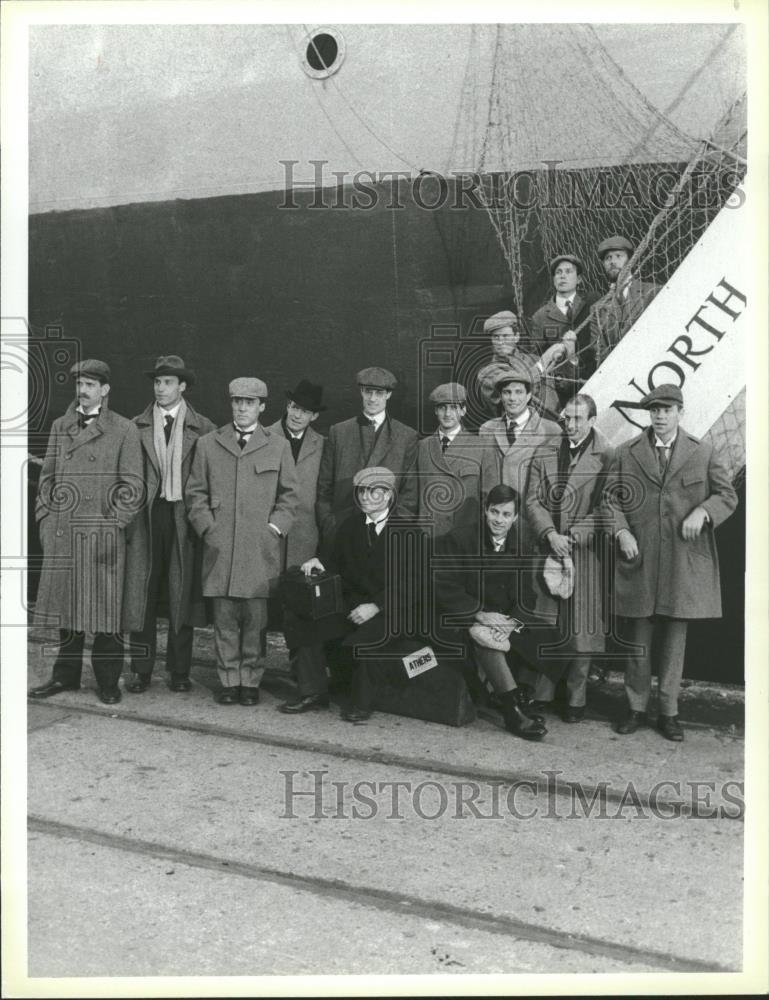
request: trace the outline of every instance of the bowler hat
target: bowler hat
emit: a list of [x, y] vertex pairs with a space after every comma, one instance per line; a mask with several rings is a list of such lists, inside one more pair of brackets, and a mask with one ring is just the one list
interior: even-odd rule
[[487, 318], [484, 323], [483, 328], [484, 333], [490, 334], [497, 330], [509, 327], [515, 330], [518, 328], [518, 319], [515, 313], [506, 309]]
[[313, 412], [319, 412], [324, 411], [328, 408], [322, 404], [323, 386], [312, 383], [306, 379], [302, 379], [294, 390], [286, 390], [286, 397], [303, 409]]
[[74, 364], [70, 369], [70, 374], [76, 378], [82, 376], [96, 379], [103, 384], [110, 382], [111, 376], [111, 371], [109, 365], [102, 361], [94, 359], [88, 359]]
[[571, 254], [562, 254], [553, 258], [550, 262], [549, 267], [550, 275], [553, 276], [558, 264], [562, 262], [568, 262], [574, 265], [579, 275], [585, 270], [581, 259]]
[[377, 366], [363, 369], [357, 373], [356, 379], [358, 386], [390, 390], [394, 389], [397, 384], [395, 376], [388, 370]]
[[648, 409], [657, 404], [677, 404], [683, 407], [683, 394], [678, 386], [671, 384], [663, 384], [653, 389], [642, 398], [639, 404], [641, 408]]
[[447, 404], [463, 405], [466, 401], [466, 391], [464, 386], [458, 383], [446, 383], [438, 386], [430, 393], [429, 399], [434, 405]]
[[267, 386], [262, 380], [254, 377], [241, 377], [233, 380], [229, 383], [229, 395], [231, 398], [235, 397], [251, 399], [266, 399], [268, 395]]
[[632, 255], [634, 248], [633, 244], [624, 236], [614, 235], [609, 237], [600, 243], [596, 251], [599, 258], [603, 259], [604, 255], [610, 251], [615, 250], [621, 250], [625, 251], [630, 255]]
[[162, 354], [157, 360], [154, 367], [151, 372], [143, 373], [150, 378], [157, 378], [161, 375], [176, 375], [180, 382], [186, 382], [189, 387], [195, 380], [195, 373], [188, 368], [178, 354]]

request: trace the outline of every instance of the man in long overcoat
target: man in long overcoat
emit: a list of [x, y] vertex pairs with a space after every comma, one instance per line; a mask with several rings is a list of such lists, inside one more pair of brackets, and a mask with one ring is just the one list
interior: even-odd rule
[[166, 664], [169, 675], [168, 686], [174, 692], [189, 692], [194, 625], [206, 625], [204, 606], [200, 590], [201, 546], [188, 521], [183, 490], [189, 476], [198, 439], [216, 428], [212, 421], [195, 411], [183, 394], [194, 383], [194, 374], [178, 356], [170, 355], [157, 358], [154, 369], [144, 374], [153, 379], [155, 401], [134, 419], [140, 433], [148, 504], [129, 528], [127, 589], [143, 607], [143, 627], [132, 635], [131, 666], [136, 678], [125, 686], [131, 693], [142, 693], [149, 688], [156, 655], [158, 603], [167, 597], [169, 619]]
[[203, 543], [202, 584], [203, 596], [213, 598], [215, 644], [219, 677], [222, 687], [216, 699], [221, 704], [257, 705], [264, 664], [262, 637], [267, 624], [267, 601], [281, 573], [281, 547], [293, 524], [298, 502], [296, 468], [286, 439], [260, 426], [258, 418], [265, 406], [267, 387], [261, 379], [247, 377], [234, 379], [229, 386], [234, 420], [199, 439], [185, 493], [189, 520]]
[[[557, 450], [549, 446], [538, 450], [531, 465], [527, 501], [528, 523], [541, 551], [560, 560], [572, 560], [574, 579], [572, 596], [562, 599], [552, 597], [537, 576], [538, 605], [545, 614], [552, 608], [558, 611], [561, 630], [574, 654], [566, 673], [568, 703], [564, 721], [577, 723], [584, 717], [588, 675], [592, 655], [605, 650], [601, 542], [605, 513], [602, 503], [607, 470], [614, 453], [612, 446], [595, 426], [596, 410], [594, 399], [586, 394], [577, 394], [565, 407], [563, 415], [565, 433]], [[539, 702], [552, 702], [555, 692], [554, 686], [547, 676], [539, 675], [534, 686], [534, 699]]]
[[138, 430], [132, 422], [108, 409], [111, 373], [107, 363], [92, 359], [75, 364], [70, 371], [76, 380], [76, 401], [53, 423], [40, 478], [36, 512], [44, 558], [35, 612], [36, 623], [58, 627], [60, 643], [50, 682], [30, 690], [30, 697], [40, 699], [79, 688], [86, 632], [94, 636], [91, 657], [100, 700], [107, 705], [120, 701], [119, 680], [123, 663], [122, 632], [140, 625], [140, 609], [125, 599], [126, 529], [144, 503], [141, 449]]
[[684, 736], [678, 721], [678, 698], [683, 670], [688, 620], [721, 617], [720, 577], [714, 529], [734, 512], [738, 501], [726, 470], [716, 455], [712, 445], [686, 432], [679, 424], [684, 398], [678, 386], [662, 385], [649, 392], [638, 405], [651, 411], [651, 428], [618, 447], [609, 473], [606, 495], [607, 512], [612, 518], [611, 529], [619, 549], [614, 578], [615, 613], [624, 617], [629, 644], [625, 681], [628, 711], [615, 727], [620, 734], [633, 733], [644, 720], [650, 692], [652, 668], [658, 672], [660, 705], [659, 726], [664, 737], [679, 742]]
[[318, 481], [317, 514], [324, 549], [329, 553], [337, 527], [355, 511], [353, 477], [361, 468], [377, 466], [389, 468], [395, 475], [399, 511], [414, 514], [416, 509], [416, 485], [412, 475], [418, 440], [418, 432], [387, 414], [387, 404], [397, 383], [394, 375], [382, 367], [369, 367], [357, 373], [357, 381], [362, 400], [362, 412], [357, 416], [333, 425], [330, 430], [321, 463]]
[[478, 436], [465, 430], [462, 423], [466, 408], [466, 391], [463, 385], [456, 383], [446, 383], [435, 388], [428, 397], [434, 406], [438, 426], [435, 432], [419, 442], [415, 470], [418, 494], [418, 516], [433, 518], [433, 537], [440, 537], [457, 525], [467, 523], [477, 524], [480, 514], [480, 495], [481, 443]]

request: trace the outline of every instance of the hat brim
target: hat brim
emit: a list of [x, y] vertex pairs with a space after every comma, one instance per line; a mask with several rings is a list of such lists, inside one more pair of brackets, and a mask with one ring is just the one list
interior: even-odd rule
[[166, 366], [162, 366], [150, 371], [145, 371], [145, 375], [150, 378], [154, 378], [162, 376], [168, 376], [172, 375], [178, 377], [179, 381], [184, 381], [191, 386], [195, 381], [195, 376], [192, 370], [175, 368]]
[[311, 402], [298, 397], [299, 395], [287, 389], [285, 393], [286, 398], [294, 402], [302, 408], [310, 412], [320, 413], [325, 411], [329, 408], [324, 405], [312, 405]]

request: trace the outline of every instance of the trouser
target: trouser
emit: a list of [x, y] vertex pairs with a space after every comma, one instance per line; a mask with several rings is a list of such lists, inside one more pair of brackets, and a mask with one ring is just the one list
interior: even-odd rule
[[657, 672], [659, 679], [659, 705], [661, 714], [674, 717], [678, 712], [678, 698], [683, 671], [688, 621], [660, 616], [646, 618], [624, 619], [622, 633], [625, 640], [638, 648], [626, 651], [625, 690], [630, 708], [634, 711], [645, 711], [650, 697], [652, 671]]
[[[123, 665], [124, 648], [121, 633], [95, 633], [91, 657], [94, 675], [98, 686], [101, 690], [109, 692], [117, 689]], [[68, 685], [79, 685], [81, 677], [83, 653], [86, 633], [59, 629], [59, 647], [52, 671], [52, 680]]]
[[180, 561], [174, 512], [175, 503], [158, 497], [153, 504], [151, 514], [151, 564], [148, 582], [145, 616], [141, 631], [132, 633], [132, 646], [138, 646], [137, 651], [131, 653], [131, 665], [135, 674], [151, 677], [156, 657], [157, 637], [157, 624], [156, 613], [158, 602], [164, 596], [168, 596], [169, 622], [166, 661], [167, 670], [174, 677], [189, 677], [193, 646], [193, 628], [176, 621], [176, 603], [170, 589], [170, 574], [173, 559]]
[[264, 671], [264, 635], [267, 624], [267, 598], [239, 598], [215, 597], [213, 601], [214, 639], [219, 679], [223, 687], [259, 687]]
[[[589, 653], [584, 653], [569, 662], [565, 672], [565, 679], [568, 701], [568, 705], [572, 707], [584, 707], [586, 703], [587, 683], [589, 669], [592, 661]], [[556, 684], [547, 677], [541, 674], [535, 679], [533, 698], [538, 701], [549, 702], [554, 699]]]
[[301, 698], [328, 694], [328, 681], [323, 643], [315, 643], [294, 648], [289, 651], [289, 661], [298, 689]]
[[513, 677], [505, 652], [481, 646], [471, 639], [473, 656], [477, 665], [481, 669], [491, 685], [495, 693], [502, 694], [515, 689], [517, 685]]

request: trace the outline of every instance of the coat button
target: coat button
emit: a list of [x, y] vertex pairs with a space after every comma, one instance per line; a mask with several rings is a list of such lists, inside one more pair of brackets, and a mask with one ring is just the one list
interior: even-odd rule
[[89, 457], [89, 461], [95, 461], [96, 459], [94, 455], [90, 455]]
[[56, 536], [58, 537], [62, 537], [63, 535], [63, 531], [61, 530], [57, 530], [56, 532]]

